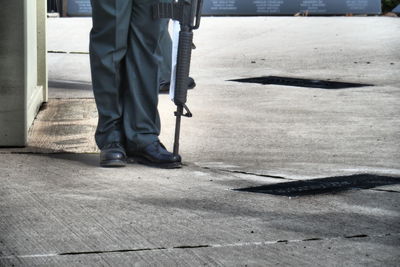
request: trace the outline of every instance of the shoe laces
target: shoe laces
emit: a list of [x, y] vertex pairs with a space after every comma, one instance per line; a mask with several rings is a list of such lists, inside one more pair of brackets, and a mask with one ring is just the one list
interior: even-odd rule
[[[166, 147], [158, 140], [156, 141], [155, 141], [152, 143], [156, 146], [155, 147], [159, 148], [160, 151], [164, 150], [167, 151]], [[161, 148], [163, 149], [160, 149]]]
[[124, 148], [121, 143], [117, 142], [113, 142], [113, 143], [108, 144], [103, 148], [108, 149], [113, 148], [124, 149]]

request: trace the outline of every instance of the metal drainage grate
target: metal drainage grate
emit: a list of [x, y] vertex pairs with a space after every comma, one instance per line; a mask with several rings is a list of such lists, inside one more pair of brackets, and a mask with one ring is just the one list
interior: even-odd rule
[[359, 87], [372, 86], [372, 84], [349, 83], [345, 82], [340, 82], [320, 80], [310, 79], [295, 78], [272, 76], [263, 76], [265, 77], [260, 77], [240, 79], [228, 80], [231, 81], [247, 83], [272, 84], [290, 86], [304, 87], [326, 89], [339, 89]]
[[369, 189], [380, 186], [396, 184], [400, 184], [400, 178], [391, 177], [366, 174], [358, 174], [360, 175], [345, 176], [322, 178], [310, 180], [298, 181], [275, 184], [266, 185], [254, 187], [238, 189], [233, 189], [236, 191], [243, 191], [257, 193], [262, 193], [275, 195], [288, 196], [292, 197], [297, 196], [313, 195], [331, 193], [335, 193], [347, 190], [356, 189]]

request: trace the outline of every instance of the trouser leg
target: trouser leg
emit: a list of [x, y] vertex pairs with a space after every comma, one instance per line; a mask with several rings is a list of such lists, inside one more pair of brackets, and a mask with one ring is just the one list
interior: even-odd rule
[[157, 109], [158, 101], [159, 79], [159, 65], [162, 59], [160, 53], [159, 45], [161, 32], [167, 21], [158, 19], [154, 20], [152, 17], [152, 5], [157, 3], [159, 0], [133, 0], [133, 5], [128, 42], [128, 48], [126, 56], [126, 89], [124, 95], [123, 126], [125, 132], [127, 149], [132, 151], [142, 148], [148, 144], [158, 140], [158, 136], [160, 133], [160, 121]]
[[168, 20], [164, 23], [166, 24], [162, 28], [160, 39], [160, 52], [162, 56], [162, 61], [160, 65], [160, 82], [169, 82], [170, 80], [171, 75], [172, 53], [172, 42], [168, 29]]
[[93, 27], [90, 36], [90, 58], [93, 88], [95, 98], [99, 117], [98, 125], [95, 136], [97, 145], [101, 148], [107, 143], [124, 141], [124, 133], [122, 129], [123, 103], [122, 97], [123, 89], [121, 86], [121, 71], [124, 67], [124, 59], [127, 49], [127, 43], [132, 11], [132, 0], [92, 0], [93, 18]]

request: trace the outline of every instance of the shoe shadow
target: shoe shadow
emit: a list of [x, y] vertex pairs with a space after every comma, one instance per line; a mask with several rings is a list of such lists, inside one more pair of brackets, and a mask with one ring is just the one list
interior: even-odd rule
[[68, 161], [75, 162], [88, 166], [93, 167], [100, 167], [99, 162], [99, 154], [97, 153], [72, 153], [58, 152], [56, 153], [41, 153], [35, 154], [33, 153], [34, 156], [38, 157]]

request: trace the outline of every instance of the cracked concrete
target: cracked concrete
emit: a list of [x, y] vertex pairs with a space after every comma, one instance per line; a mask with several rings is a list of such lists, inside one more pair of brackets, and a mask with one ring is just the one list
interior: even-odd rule
[[379, 191], [391, 193], [400, 193], [400, 191], [393, 190], [383, 189], [369, 189], [375, 191]]
[[[340, 193], [293, 198], [244, 192], [233, 192], [232, 188], [281, 182], [280, 179], [260, 177], [256, 180], [237, 177], [237, 173], [216, 172], [191, 165], [184, 169], [171, 171], [148, 168], [134, 163], [123, 169], [102, 169], [97, 167], [98, 154], [11, 154], [1, 156], [0, 167], [2, 171], [0, 202], [2, 213], [0, 221], [2, 264], [17, 263], [23, 266], [67, 265], [88, 266], [104, 264], [128, 266], [132, 260], [142, 265], [185, 265], [189, 264], [230, 265], [235, 260], [237, 265], [249, 265], [259, 266], [276, 262], [290, 264], [285, 258], [302, 250], [303, 245], [289, 250], [279, 244], [294, 245], [296, 240], [315, 240], [304, 245], [313, 247], [313, 253], [293, 258], [292, 265], [297, 264], [297, 260], [320, 265], [323, 261], [313, 261], [311, 257], [328, 253], [329, 249], [311, 245], [315, 242], [334, 243], [333, 248], [338, 251], [327, 260], [331, 265], [345, 263], [361, 264], [367, 262], [373, 265], [383, 262], [388, 266], [394, 266], [398, 256], [399, 234], [399, 198], [392, 193], [364, 190], [345, 191]], [[102, 253], [100, 258], [94, 255], [57, 255], [65, 253], [97, 252], [100, 251], [115, 251], [115, 253]], [[117, 252], [123, 250], [148, 248], [168, 248], [160, 251]], [[178, 253], [173, 247], [212, 246], [216, 247], [198, 248], [181, 248]], [[274, 242], [274, 248], [258, 245], [258, 242]], [[366, 251], [371, 257], [362, 256], [358, 251]], [[15, 257], [19, 255], [40, 255], [37, 257]], [[353, 255], [352, 261], [348, 260], [347, 255]], [[241, 247], [231, 244], [249, 244]], [[43, 257], [48, 254], [54, 254], [54, 257]]]
[[[132, 163], [121, 169], [103, 169], [98, 167], [98, 155], [91, 142], [96, 117], [91, 89], [87, 48], [90, 18], [49, 19], [49, 56], [50, 100], [46, 109], [39, 114], [29, 148], [22, 150], [0, 150], [0, 266], [337, 266], [397, 266], [400, 258], [400, 184], [379, 184], [375, 187], [292, 197], [231, 190], [300, 181], [313, 181], [326, 177], [351, 177], [360, 174], [400, 179], [399, 93], [400, 59], [398, 52], [400, 23], [399, 19], [374, 17], [356, 18], [335, 17], [301, 18], [275, 17], [236, 18], [205, 18], [195, 38], [198, 49], [194, 51], [192, 73], [199, 85], [189, 93], [189, 103], [195, 117], [183, 120], [181, 145], [185, 168], [177, 170], [159, 170]], [[255, 77], [265, 75], [323, 79], [375, 84], [371, 87], [331, 91], [308, 88], [232, 83], [229, 79]], [[173, 139], [174, 107], [166, 95], [160, 95], [160, 110], [163, 126], [161, 139], [170, 149]]]
[[65, 252], [57, 254], [20, 255], [8, 256], [0, 257], [0, 259], [28, 258], [40, 258], [62, 256], [81, 255], [100, 254], [123, 253], [137, 252], [148, 251], [154, 251], [184, 249], [191, 249], [214, 248], [235, 247], [258, 246], [262, 246], [273, 245], [281, 243], [296, 243], [318, 241], [335, 241], [343, 239], [378, 238], [392, 236], [399, 236], [400, 233], [393, 234], [389, 233], [379, 235], [369, 236], [365, 234], [360, 234], [356, 235], [339, 237], [335, 238], [321, 238], [317, 237], [304, 239], [300, 240], [283, 240], [269, 241], [247, 242], [244, 243], [242, 242], [227, 244], [217, 244], [195, 245], [182, 245], [168, 248], [166, 247], [141, 248], [125, 249], [116, 250], [94, 251], [85, 251]]
[[288, 177], [277, 176], [271, 175], [261, 174], [249, 172], [237, 170], [219, 169], [213, 169], [209, 167], [203, 167], [203, 169], [216, 171], [232, 173], [235, 173], [249, 175], [253, 176], [264, 177], [276, 179], [289, 180], [294, 180], [296, 179], [286, 178]]

